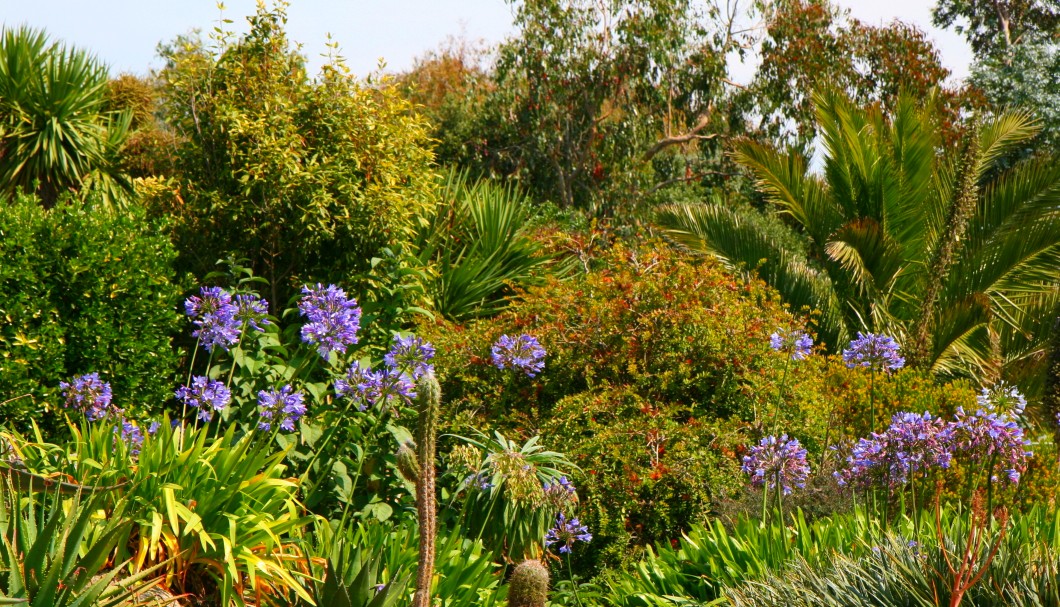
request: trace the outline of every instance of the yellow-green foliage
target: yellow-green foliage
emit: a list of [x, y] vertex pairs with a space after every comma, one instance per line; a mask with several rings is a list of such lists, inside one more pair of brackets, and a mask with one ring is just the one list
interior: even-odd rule
[[186, 223], [180, 235], [181, 250], [190, 268], [200, 273], [211, 270], [216, 260], [229, 250], [250, 258], [251, 268], [273, 284], [273, 296], [290, 294], [284, 287], [299, 279], [335, 280], [370, 269], [370, 260], [384, 249], [409, 242], [419, 217], [434, 206], [432, 160], [425, 123], [410, 112], [411, 107], [387, 81], [359, 81], [334, 57], [315, 80], [308, 79], [303, 58], [292, 47], [284, 33], [285, 4], [270, 9], [261, 6], [256, 15], [249, 17], [250, 30], [245, 36], [217, 35], [217, 51], [194, 39], [180, 38], [163, 51], [169, 63], [162, 72], [164, 116], [184, 140], [178, 162]]

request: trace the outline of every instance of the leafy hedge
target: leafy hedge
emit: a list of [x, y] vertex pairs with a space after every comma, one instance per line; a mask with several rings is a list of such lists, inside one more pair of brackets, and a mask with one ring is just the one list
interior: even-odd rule
[[172, 265], [175, 253], [167, 238], [135, 208], [119, 216], [92, 212], [77, 204], [64, 204], [47, 212], [32, 198], [20, 198], [0, 205], [0, 331], [0, 414], [11, 424], [24, 427], [39, 415], [46, 403], [59, 406], [58, 383], [75, 374], [95, 371], [112, 384], [121, 401], [144, 407], [155, 407], [169, 397], [178, 360], [170, 341], [181, 325], [177, 307], [181, 294]]

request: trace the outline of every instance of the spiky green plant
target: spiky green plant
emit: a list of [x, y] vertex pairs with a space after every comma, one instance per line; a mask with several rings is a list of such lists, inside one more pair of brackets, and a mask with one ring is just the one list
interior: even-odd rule
[[0, 31], [0, 193], [10, 195], [19, 191], [36, 192], [47, 205], [53, 204], [62, 192], [86, 186], [101, 195], [105, 204], [120, 205], [131, 190], [131, 181], [119, 169], [117, 155], [127, 136], [131, 119], [131, 113], [107, 111], [107, 68], [84, 50], [50, 42], [43, 31], [23, 26]]
[[416, 591], [413, 601], [413, 607], [427, 607], [431, 604], [430, 595], [435, 557], [435, 542], [437, 530], [437, 513], [435, 489], [435, 458], [437, 434], [437, 427], [441, 398], [441, 390], [433, 371], [429, 371], [417, 381], [417, 396], [414, 402], [418, 412], [416, 435], [418, 474], [416, 485], [416, 505], [419, 528], [419, 556], [416, 577]]
[[129, 577], [121, 577], [123, 562], [113, 566], [110, 562], [111, 554], [128, 533], [133, 524], [125, 509], [127, 502], [120, 500], [102, 517], [105, 500], [100, 494], [68, 496], [57, 491], [27, 495], [16, 492], [6, 483], [0, 483], [0, 602], [38, 607], [74, 607], [82, 605], [109, 607], [125, 604], [158, 582], [154, 578], [156, 567]]
[[440, 193], [441, 203], [425, 228], [421, 229], [419, 237], [419, 256], [422, 262], [436, 266], [438, 276], [427, 286], [435, 309], [446, 317], [457, 320], [494, 315], [502, 309], [513, 288], [533, 284], [548, 273], [566, 273], [570, 264], [559, 263], [530, 237], [530, 205], [512, 186], [503, 186], [487, 181], [469, 183], [466, 172], [449, 172]]
[[1038, 129], [1027, 113], [1007, 112], [978, 120], [978, 127], [968, 129], [962, 146], [943, 147], [933, 102], [901, 96], [887, 115], [876, 108], [858, 108], [839, 93], [820, 93], [815, 98], [824, 151], [824, 171], [813, 171], [807, 158], [746, 140], [736, 145], [735, 158], [750, 172], [771, 208], [767, 215], [720, 200], [664, 207], [658, 216], [673, 238], [692, 249], [714, 255], [731, 268], [757, 275], [775, 288], [795, 309], [805, 305], [819, 312], [819, 333], [835, 349], [858, 330], [894, 335], [922, 366], [941, 374], [998, 378], [999, 374], [1033, 394], [1040, 392], [1045, 344], [1060, 296], [1055, 278], [1060, 270], [1060, 165], [1048, 153], [1012, 163], [1010, 153], [1027, 145]]

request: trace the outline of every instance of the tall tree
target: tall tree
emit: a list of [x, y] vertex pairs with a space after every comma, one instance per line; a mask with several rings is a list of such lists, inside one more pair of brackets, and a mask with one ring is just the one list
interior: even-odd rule
[[1060, 26], [1060, 4], [1053, 0], [939, 0], [932, 12], [933, 23], [940, 28], [952, 28], [967, 40], [977, 58], [1000, 55], [1009, 56], [1021, 44], [1029, 40], [1052, 37]]

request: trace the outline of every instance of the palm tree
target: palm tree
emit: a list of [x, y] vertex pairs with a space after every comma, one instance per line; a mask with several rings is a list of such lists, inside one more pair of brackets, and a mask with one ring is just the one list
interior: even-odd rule
[[23, 26], [0, 31], [0, 195], [11, 195], [20, 192], [35, 192], [48, 207], [65, 191], [87, 188], [100, 192], [106, 201], [115, 202], [132, 187], [130, 182], [117, 168], [117, 155], [127, 135], [130, 119], [129, 112], [106, 112], [108, 74], [106, 67], [81, 50], [49, 42], [44, 32]]
[[841, 94], [825, 93], [814, 96], [824, 152], [823, 171], [814, 172], [805, 157], [746, 140], [737, 143], [734, 157], [751, 173], [772, 212], [764, 213], [722, 201], [665, 206], [658, 215], [672, 237], [692, 249], [713, 254], [731, 268], [755, 274], [777, 289], [794, 308], [805, 306], [817, 311], [820, 336], [835, 349], [858, 330], [888, 333], [899, 339], [912, 362], [942, 375], [975, 376], [988, 383], [1004, 377], [1034, 394], [1041, 390], [1049, 328], [1060, 304], [1060, 162], [1051, 156], [1037, 156], [1013, 162], [1013, 152], [1023, 150], [1038, 131], [1029, 114], [1007, 111], [966, 129], [961, 144], [946, 148], [940, 139], [934, 103], [901, 96], [887, 116], [877, 108], [857, 108]]

